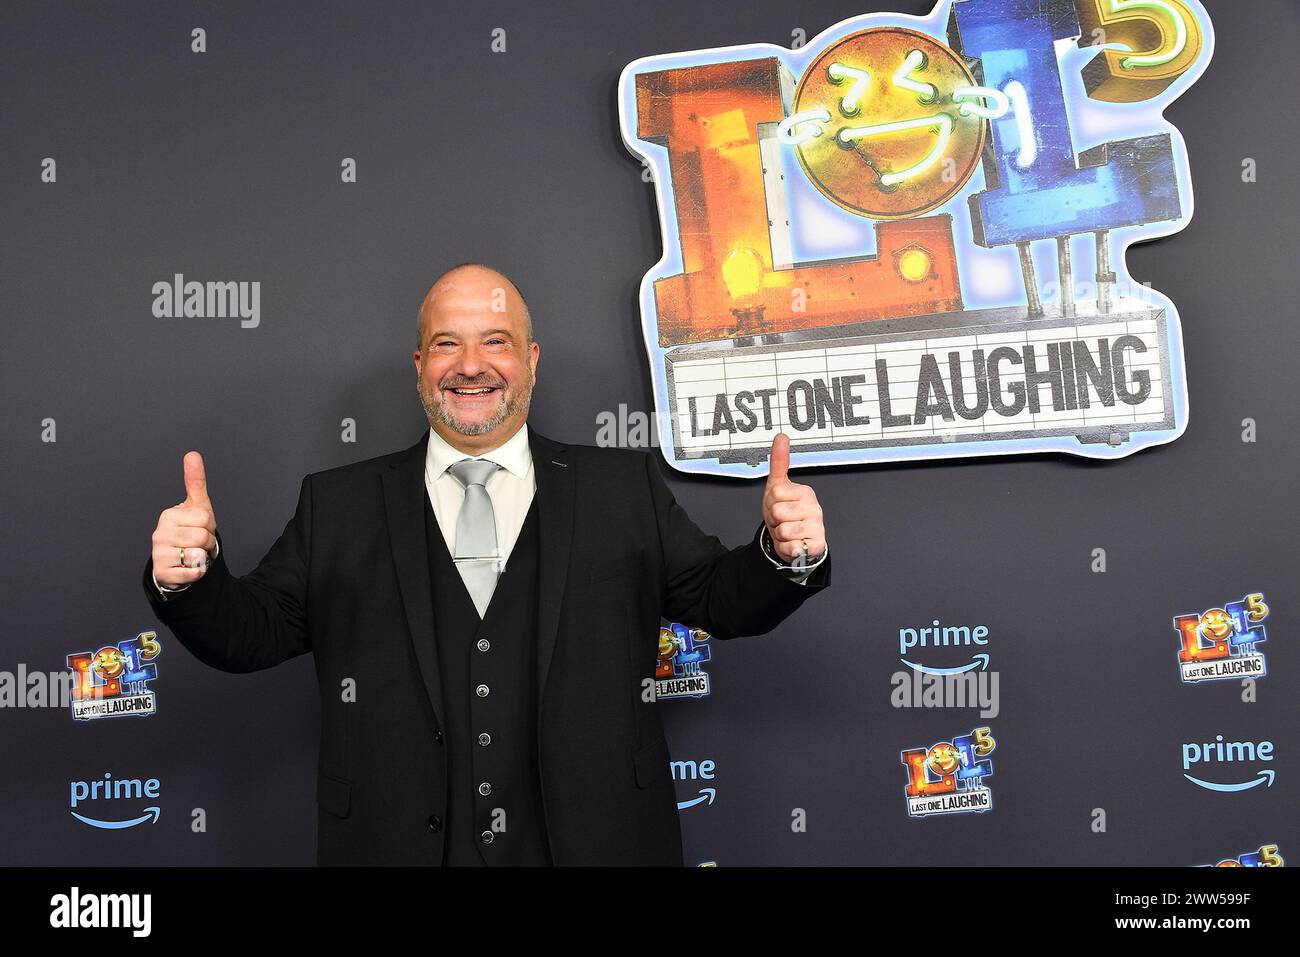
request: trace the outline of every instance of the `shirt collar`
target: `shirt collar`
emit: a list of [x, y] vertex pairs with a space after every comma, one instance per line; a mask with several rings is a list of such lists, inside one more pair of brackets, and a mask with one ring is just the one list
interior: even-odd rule
[[489, 459], [519, 478], [525, 478], [532, 463], [527, 425], [525, 422], [512, 436], [499, 446], [475, 456], [470, 456], [452, 446], [430, 426], [426, 461], [426, 470], [431, 482], [439, 479], [449, 466], [468, 457]]

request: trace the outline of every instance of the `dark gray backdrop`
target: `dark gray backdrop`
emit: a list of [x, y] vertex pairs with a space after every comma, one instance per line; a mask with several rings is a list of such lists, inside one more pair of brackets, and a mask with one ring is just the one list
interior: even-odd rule
[[[416, 307], [435, 275], [454, 262], [483, 259], [515, 277], [529, 298], [542, 351], [531, 424], [561, 441], [595, 443], [598, 414], [653, 403], [635, 301], [639, 278], [660, 255], [652, 189], [619, 139], [614, 95], [620, 68], [640, 55], [759, 41], [782, 43], [866, 11], [928, 12], [931, 0], [663, 3], [5, 4], [0, 52], [0, 273], [4, 552], [0, 670], [62, 670], [66, 658], [156, 627], [138, 581], [158, 512], [182, 499], [181, 455], [201, 449], [232, 569], [247, 572], [285, 526], [303, 474], [408, 446], [425, 429], [410, 363]], [[834, 585], [771, 636], [715, 646], [710, 699], [662, 702], [674, 757], [716, 762], [717, 803], [682, 812], [688, 864], [1198, 864], [1274, 844], [1296, 856], [1295, 494], [1297, 129], [1291, 104], [1300, 11], [1290, 0], [1210, 1], [1218, 48], [1207, 73], [1166, 114], [1185, 134], [1195, 187], [1195, 217], [1182, 234], [1130, 251], [1132, 271], [1178, 304], [1185, 333], [1190, 427], [1175, 443], [1109, 464], [1049, 456], [795, 472], [823, 501], [835, 560]], [[75, 723], [65, 709], [0, 709], [0, 862], [25, 864], [308, 863], [314, 859], [316, 691], [308, 658], [257, 675], [229, 676], [200, 666], [163, 630], [157, 716]], [[1001, 673], [1001, 715], [986, 722], [971, 710], [894, 710], [889, 701], [899, 630], [932, 621], [989, 627], [992, 666]], [[1236, 681], [1182, 686], [1170, 619], [1261, 590], [1270, 601], [1268, 675], [1249, 704]], [[904, 815], [901, 749], [925, 746], [987, 723], [996, 736], [993, 812], [913, 822]], [[1181, 745], [1215, 737], [1274, 741], [1276, 784], [1238, 794], [1212, 794], [1182, 779]], [[160, 822], [117, 832], [90, 829], [69, 816], [69, 783], [104, 775], [161, 780]], [[261, 281], [261, 322], [153, 318], [151, 284], [180, 272], [192, 279]], [[746, 540], [760, 515], [761, 483], [684, 477], [666, 468], [674, 492], [699, 523], [731, 546]], [[359, 183], [339, 183], [342, 158], [357, 158]], [[206, 28], [208, 53], [190, 53], [191, 28]], [[43, 158], [57, 159], [57, 184], [40, 182]], [[494, 27], [507, 30], [507, 54], [489, 51]], [[357, 420], [356, 444], [340, 441], [342, 418]], [[1092, 549], [1106, 548], [1108, 572], [1091, 572]], [[1258, 442], [1241, 442], [1242, 419], [1257, 420]], [[1257, 160], [1258, 183], [1241, 181], [1244, 158]], [[191, 831], [192, 808], [206, 810], [207, 832]], [[1106, 833], [1091, 830], [1093, 808], [1106, 809]], [[791, 830], [792, 809], [806, 811], [807, 833]], [[57, 442], [42, 441], [43, 420], [55, 419]]]

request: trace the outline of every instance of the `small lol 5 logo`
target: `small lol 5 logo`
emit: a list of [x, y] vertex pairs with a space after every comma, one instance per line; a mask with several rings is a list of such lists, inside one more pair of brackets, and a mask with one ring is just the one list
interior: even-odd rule
[[151, 715], [156, 713], [156, 695], [146, 686], [158, 677], [155, 660], [161, 651], [161, 645], [155, 631], [147, 631], [114, 645], [108, 645], [94, 652], [85, 652], [67, 656], [67, 665], [77, 679], [72, 694], [72, 715], [76, 721], [130, 715]]
[[1278, 845], [1263, 845], [1258, 850], [1240, 855], [1235, 858], [1228, 858], [1217, 863], [1214, 867], [1279, 867], [1284, 866], [1284, 860], [1279, 853]]
[[985, 812], [992, 808], [992, 792], [981, 782], [993, 773], [992, 761], [985, 759], [997, 747], [989, 727], [977, 727], [968, 734], [924, 748], [902, 750], [900, 757], [907, 770], [908, 781], [905, 791], [908, 815], [912, 817], [968, 812]]
[[1263, 677], [1266, 673], [1265, 657], [1255, 647], [1266, 640], [1265, 621], [1270, 612], [1262, 593], [1254, 593], [1219, 607], [1212, 608], [1200, 614], [1181, 615], [1173, 618], [1173, 625], [1181, 640], [1178, 656], [1183, 683], [1195, 683], [1208, 680], [1254, 678]]
[[711, 636], [705, 631], [678, 623], [672, 623], [660, 629], [655, 678], [655, 699], [707, 696], [711, 690], [709, 675], [703, 671], [702, 665], [711, 659], [711, 647], [706, 644]]

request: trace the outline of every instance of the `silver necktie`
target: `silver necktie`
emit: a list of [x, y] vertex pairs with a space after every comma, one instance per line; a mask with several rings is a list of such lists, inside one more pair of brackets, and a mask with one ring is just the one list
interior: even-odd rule
[[501, 567], [492, 502], [485, 485], [489, 477], [502, 466], [489, 460], [466, 458], [450, 466], [447, 471], [464, 487], [465, 495], [457, 523], [454, 554], [454, 562], [477, 609], [479, 616], [483, 618], [499, 578]]

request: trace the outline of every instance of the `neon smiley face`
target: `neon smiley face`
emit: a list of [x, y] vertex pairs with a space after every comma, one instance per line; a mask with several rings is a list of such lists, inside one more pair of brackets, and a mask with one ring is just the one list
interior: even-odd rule
[[987, 130], [986, 117], [994, 107], [1006, 110], [1005, 99], [995, 92], [984, 96], [960, 55], [925, 34], [905, 28], [878, 27], [852, 34], [823, 52], [804, 73], [795, 95], [790, 131], [801, 166], [820, 192], [839, 206], [857, 214], [885, 220], [905, 219], [928, 213], [950, 200], [969, 180], [981, 158]]
[[1225, 640], [1233, 634], [1235, 630], [1231, 616], [1224, 609], [1216, 608], [1207, 611], [1201, 616], [1200, 629], [1204, 635], [1212, 641], [1216, 642]]
[[106, 681], [119, 677], [124, 672], [126, 665], [126, 659], [124, 655], [117, 647], [107, 646], [96, 652], [90, 666], [93, 671]]
[[926, 763], [932, 773], [941, 778], [949, 776], [955, 773], [961, 765], [960, 755], [956, 747], [952, 743], [942, 742], [931, 747], [927, 756]]

